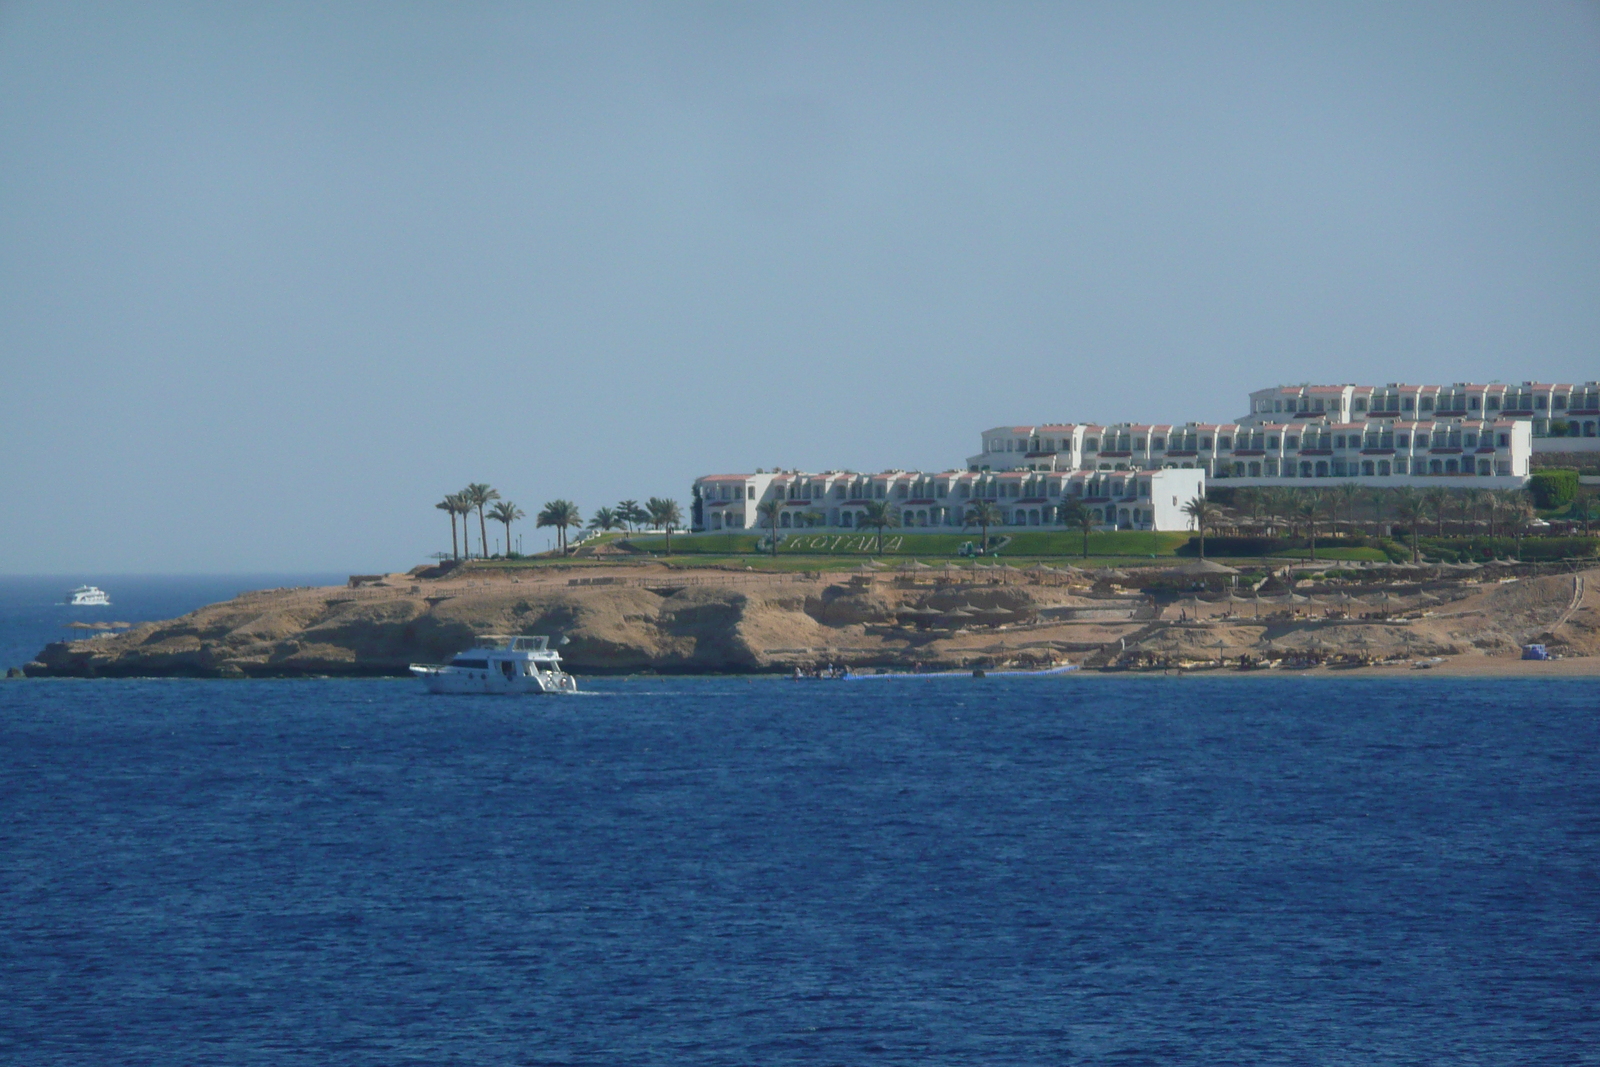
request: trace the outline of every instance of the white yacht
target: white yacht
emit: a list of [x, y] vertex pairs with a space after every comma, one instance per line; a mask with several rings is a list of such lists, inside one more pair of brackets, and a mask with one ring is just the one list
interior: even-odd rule
[[95, 586], [83, 585], [71, 591], [67, 603], [72, 606], [110, 606], [109, 594]]
[[473, 649], [459, 653], [444, 665], [410, 664], [409, 671], [421, 678], [430, 692], [453, 694], [514, 694], [573, 693], [577, 691], [576, 679], [561, 668], [559, 654], [549, 647], [548, 638], [543, 636], [482, 635], [476, 638]]

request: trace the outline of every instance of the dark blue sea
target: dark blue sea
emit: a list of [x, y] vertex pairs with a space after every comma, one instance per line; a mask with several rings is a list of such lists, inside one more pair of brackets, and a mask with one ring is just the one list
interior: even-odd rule
[[1600, 687], [1591, 681], [1067, 678], [795, 683], [778, 679], [598, 679], [576, 698], [430, 698], [407, 681], [27, 681], [0, 683], [0, 1062], [35, 1065], [145, 1064], [1568, 1064], [1600, 1062]]

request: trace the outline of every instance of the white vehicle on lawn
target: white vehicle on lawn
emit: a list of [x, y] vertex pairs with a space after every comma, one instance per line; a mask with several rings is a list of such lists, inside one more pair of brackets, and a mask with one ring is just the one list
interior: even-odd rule
[[559, 654], [550, 648], [548, 637], [525, 635], [483, 635], [476, 638], [473, 648], [455, 655], [449, 663], [441, 665], [411, 664], [409, 670], [421, 679], [431, 693], [505, 695], [516, 694], [577, 693], [576, 679], [561, 668]]

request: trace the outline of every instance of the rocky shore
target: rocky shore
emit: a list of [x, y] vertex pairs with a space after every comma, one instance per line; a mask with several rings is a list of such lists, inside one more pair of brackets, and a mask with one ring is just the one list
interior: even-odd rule
[[1516, 664], [1522, 644], [1540, 640], [1569, 662], [1582, 659], [1600, 669], [1600, 570], [1505, 580], [1424, 575], [1400, 581], [1293, 577], [1275, 593], [1140, 591], [1157, 573], [1094, 577], [1045, 571], [794, 574], [667, 567], [657, 563], [496, 570], [474, 565], [434, 579], [405, 574], [370, 576], [362, 586], [254, 591], [169, 621], [142, 624], [122, 634], [49, 644], [26, 669], [29, 676], [86, 677], [172, 676], [249, 677], [401, 675], [411, 662], [440, 662], [484, 632], [564, 635], [563, 655], [574, 673], [786, 671], [828, 662], [860, 668], [903, 669], [1075, 664], [1110, 669], [1196, 667], [1222, 659], [1280, 664], [1405, 665], [1430, 658], [1484, 672]]

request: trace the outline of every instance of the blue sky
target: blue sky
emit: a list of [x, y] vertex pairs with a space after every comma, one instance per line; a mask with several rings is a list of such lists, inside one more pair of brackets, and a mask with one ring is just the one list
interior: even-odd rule
[[697, 474], [771, 466], [947, 469], [975, 450], [981, 427], [1042, 420], [1219, 419], [1242, 414], [1248, 389], [1293, 381], [1591, 379], [1600, 367], [1600, 8], [1593, 4], [292, 4], [53, 3], [0, 5], [0, 536], [12, 574], [406, 568], [449, 543], [440, 495], [485, 480], [528, 510], [561, 495], [590, 510], [623, 497], [678, 496]]

